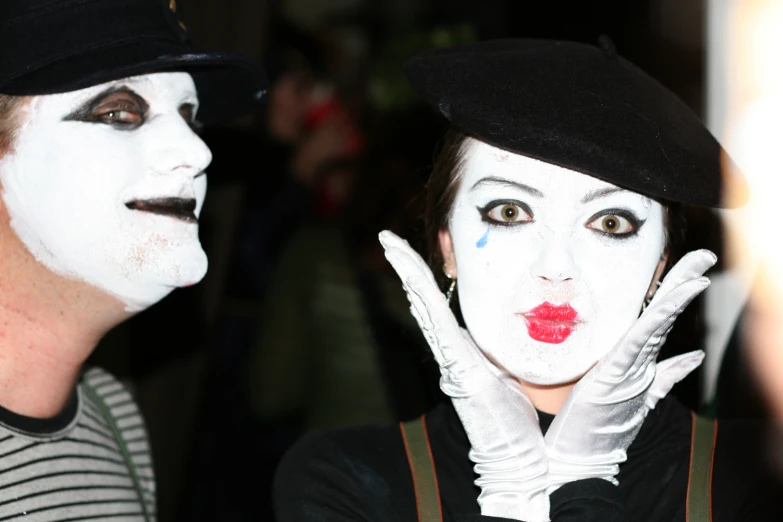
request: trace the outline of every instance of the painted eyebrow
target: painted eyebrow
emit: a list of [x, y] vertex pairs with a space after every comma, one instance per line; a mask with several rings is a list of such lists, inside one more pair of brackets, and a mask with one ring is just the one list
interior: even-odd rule
[[75, 110], [63, 118], [63, 121], [82, 121], [86, 119], [91, 115], [93, 111], [104, 99], [112, 94], [119, 92], [124, 92], [129, 94], [136, 98], [141, 104], [145, 112], [149, 107], [147, 103], [137, 92], [123, 84], [109, 87], [94, 96]]
[[492, 185], [516, 188], [533, 196], [539, 198], [543, 198], [544, 194], [538, 190], [525, 184], [514, 181], [504, 178], [493, 176], [489, 176], [479, 180], [471, 187], [469, 191], [473, 191], [483, 185]]
[[584, 204], [597, 199], [603, 198], [615, 193], [622, 192], [632, 192], [625, 189], [618, 187], [606, 187], [608, 188], [598, 189], [589, 192], [581, 199], [581, 203]]

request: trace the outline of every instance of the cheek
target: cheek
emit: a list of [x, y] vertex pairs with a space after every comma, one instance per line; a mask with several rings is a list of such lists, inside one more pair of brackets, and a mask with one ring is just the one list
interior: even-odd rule
[[532, 230], [525, 230], [521, 228], [516, 230], [491, 228], [482, 223], [483, 227], [476, 227], [461, 234], [453, 234], [455, 254], [458, 272], [458, 284], [460, 304], [466, 321], [474, 329], [480, 328], [495, 329], [509, 314], [522, 311], [523, 302], [531, 287], [531, 265], [540, 246]]
[[194, 212], [197, 217], [200, 216], [201, 211], [203, 207], [205, 201], [207, 190], [207, 174], [203, 174], [197, 178], [194, 183], [194, 189], [196, 201], [196, 208]]
[[651, 282], [660, 258], [662, 247], [653, 242], [641, 242], [635, 245], [619, 245], [615, 247], [609, 246], [581, 255], [583, 284], [590, 300], [586, 305], [590, 310], [593, 335], [607, 341], [598, 344], [613, 346], [614, 341], [628, 329], [638, 317], [643, 301]]
[[22, 171], [26, 180], [24, 188], [36, 203], [53, 210], [70, 210], [77, 213], [93, 213], [116, 207], [118, 203], [117, 199], [122, 189], [131, 182], [139, 160], [139, 151], [134, 150], [129, 140], [122, 140], [107, 135], [106, 130], [86, 128], [71, 132], [58, 132], [48, 145], [38, 148], [33, 158], [27, 162]]
[[636, 316], [651, 279], [654, 266], [649, 266], [612, 260], [611, 256], [607, 256], [594, 263], [585, 263], [583, 272], [584, 282], [589, 292], [597, 319], [603, 318], [609, 320], [619, 314], [631, 316]]

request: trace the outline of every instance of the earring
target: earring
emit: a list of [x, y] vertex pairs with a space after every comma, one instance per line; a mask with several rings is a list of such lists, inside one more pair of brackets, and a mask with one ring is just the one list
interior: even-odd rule
[[452, 297], [454, 291], [456, 286], [456, 280], [451, 274], [449, 270], [450, 264], [448, 261], [443, 264], [443, 271], [446, 277], [452, 281], [446, 293], [447, 304], [450, 304]]
[[645, 311], [650, 304], [657, 290], [661, 285], [660, 281], [656, 280], [654, 288], [651, 288], [648, 292], [643, 303], [642, 307], [642, 311]]

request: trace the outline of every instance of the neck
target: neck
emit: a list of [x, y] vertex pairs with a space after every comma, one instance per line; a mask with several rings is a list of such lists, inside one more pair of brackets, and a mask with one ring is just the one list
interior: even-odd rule
[[77, 381], [82, 365], [105, 333], [129, 315], [117, 299], [85, 283], [69, 280], [51, 272], [32, 257], [5, 222], [0, 224], [0, 330], [0, 406], [20, 415], [39, 418], [51, 417], [60, 412], [65, 405]]
[[554, 415], [559, 412], [578, 380], [573, 381], [569, 383], [552, 385], [540, 385], [529, 383], [520, 379], [520, 383], [527, 396], [536, 408], [540, 411]]

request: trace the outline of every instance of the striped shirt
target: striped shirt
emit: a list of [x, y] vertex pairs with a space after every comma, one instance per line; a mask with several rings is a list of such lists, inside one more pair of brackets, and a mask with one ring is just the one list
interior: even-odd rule
[[81, 520], [108, 520], [120, 522], [155, 521], [155, 485], [150, 451], [145, 426], [136, 405], [127, 389], [114, 377], [102, 370], [95, 368], [86, 372], [63, 413], [51, 419], [36, 419], [20, 416], [0, 407], [0, 522], [11, 520], [26, 522], [61, 522]]

